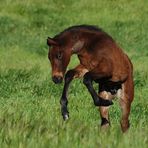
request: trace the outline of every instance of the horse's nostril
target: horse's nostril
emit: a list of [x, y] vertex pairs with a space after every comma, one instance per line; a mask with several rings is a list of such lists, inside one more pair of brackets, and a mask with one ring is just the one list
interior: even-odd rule
[[61, 83], [63, 79], [61, 76], [53, 76], [52, 79], [55, 84]]

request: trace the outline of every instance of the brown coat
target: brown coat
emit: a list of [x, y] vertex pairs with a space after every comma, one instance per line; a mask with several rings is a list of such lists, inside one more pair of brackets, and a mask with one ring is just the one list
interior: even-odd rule
[[[53, 38], [47, 38], [47, 44], [53, 48], [49, 50], [48, 56], [50, 60], [52, 68], [52, 78], [55, 83], [61, 83], [64, 76], [65, 75], [65, 82], [63, 91], [62, 96], [60, 101], [61, 103], [62, 114], [64, 119], [67, 119], [69, 115], [67, 108], [67, 104], [68, 102], [67, 97], [67, 93], [69, 85], [73, 78], [84, 77], [84, 82], [93, 99], [95, 105], [100, 107], [100, 112], [102, 120], [101, 126], [105, 126], [109, 124], [108, 111], [108, 106], [112, 104], [111, 100], [117, 95], [120, 99], [120, 103], [122, 111], [121, 126], [123, 131], [127, 130], [129, 126], [129, 122], [128, 119], [130, 111], [131, 103], [133, 99], [134, 95], [133, 72], [133, 67], [131, 62], [127, 55], [123, 51], [112, 38], [112, 37], [100, 29], [94, 26], [85, 25], [73, 26], [65, 30]], [[80, 61], [80, 64], [75, 68], [69, 71], [65, 74], [68, 65], [72, 54], [77, 54]], [[92, 81], [99, 83], [99, 94], [97, 95], [92, 85]]]

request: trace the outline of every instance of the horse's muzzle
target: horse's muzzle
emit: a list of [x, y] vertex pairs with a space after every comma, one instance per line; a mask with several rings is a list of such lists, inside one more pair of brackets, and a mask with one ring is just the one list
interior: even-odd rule
[[63, 77], [59, 76], [53, 76], [52, 79], [55, 84], [57, 84], [62, 83]]

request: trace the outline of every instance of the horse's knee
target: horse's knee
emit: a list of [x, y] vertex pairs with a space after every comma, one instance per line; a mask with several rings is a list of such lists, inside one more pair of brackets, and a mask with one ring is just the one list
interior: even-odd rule
[[83, 80], [83, 84], [87, 86], [91, 84], [91, 81], [88, 79], [84, 78]]
[[87, 86], [90, 85], [91, 85], [92, 81], [89, 76], [85, 74], [83, 80], [83, 84]]
[[73, 78], [75, 73], [73, 70], [70, 70], [66, 73], [65, 78], [65, 83], [69, 83]]

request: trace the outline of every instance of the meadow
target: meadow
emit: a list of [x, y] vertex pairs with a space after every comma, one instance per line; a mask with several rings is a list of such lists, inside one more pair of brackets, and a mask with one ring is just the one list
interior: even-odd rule
[[[148, 71], [148, 21], [147, 17], [148, 11], [148, 1], [146, 0], [95, 0], [39, 0], [0, 0], [0, 148], [8, 147], [17, 148], [43, 148], [47, 147], [56, 148], [132, 148], [148, 148], [148, 100]], [[69, 121], [64, 122], [61, 117], [59, 100], [62, 92], [63, 84], [57, 86], [51, 81], [50, 64], [47, 57], [48, 49], [46, 42], [48, 36], [52, 37], [67, 27], [80, 24], [89, 24], [96, 25], [102, 28], [112, 36], [119, 44], [129, 56], [132, 61], [134, 68], [135, 96], [132, 106], [130, 117], [131, 126], [128, 132], [123, 134], [120, 128], [120, 109], [118, 104], [118, 100], [114, 100], [114, 104], [110, 109], [111, 128], [107, 131], [100, 130], [100, 117], [97, 109], [93, 104], [91, 97], [81, 80], [74, 80], [69, 91], [69, 107], [70, 117]], [[68, 70], [78, 64], [77, 56], [73, 56], [69, 65]]]

